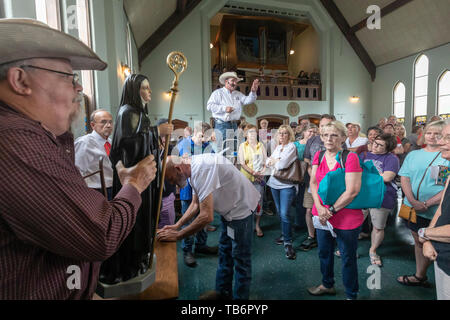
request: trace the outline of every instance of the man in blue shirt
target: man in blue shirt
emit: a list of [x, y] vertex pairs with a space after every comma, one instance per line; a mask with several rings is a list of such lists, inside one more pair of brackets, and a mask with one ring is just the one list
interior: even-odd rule
[[[182, 157], [190, 157], [193, 155], [197, 155], [205, 153], [214, 153], [212, 146], [208, 140], [204, 138], [204, 133], [211, 129], [210, 125], [206, 123], [200, 123], [195, 126], [193, 136], [182, 140], [178, 145], [179, 155]], [[218, 246], [210, 247], [206, 245], [207, 239], [207, 233], [204, 229], [193, 235], [182, 240], [182, 247], [184, 255], [184, 261], [187, 266], [191, 267], [195, 267], [197, 263], [193, 253], [194, 242], [195, 244], [195, 253], [212, 254], [217, 254], [218, 250]], [[184, 214], [190, 205], [192, 200], [192, 190], [189, 179], [188, 180], [187, 186], [180, 190], [181, 209], [181, 213]], [[183, 228], [187, 227], [191, 222], [183, 226]]]

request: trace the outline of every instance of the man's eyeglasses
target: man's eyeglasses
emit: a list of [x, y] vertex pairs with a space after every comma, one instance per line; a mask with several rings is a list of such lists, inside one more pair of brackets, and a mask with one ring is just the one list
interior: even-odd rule
[[108, 124], [112, 125], [113, 123], [113, 121], [111, 120], [103, 120], [99, 122], [96, 123], [100, 123], [103, 127], [104, 126]]
[[56, 73], [67, 76], [68, 77], [73, 77], [72, 82], [72, 83], [75, 88], [78, 84], [79, 79], [79, 75], [76, 73], [72, 73], [74, 74], [58, 71], [49, 69], [35, 66], [31, 65], [21, 65], [20, 68], [29, 68], [47, 71], [50, 72]]
[[437, 135], [436, 138], [439, 142], [441, 139], [446, 143], [450, 143], [450, 135], [442, 136], [444, 135]]

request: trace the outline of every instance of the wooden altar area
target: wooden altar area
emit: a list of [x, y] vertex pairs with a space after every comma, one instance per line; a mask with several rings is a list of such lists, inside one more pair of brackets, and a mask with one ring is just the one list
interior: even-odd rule
[[[154, 283], [142, 293], [136, 295], [121, 297], [122, 298], [106, 299], [107, 300], [163, 300], [176, 299], [179, 295], [178, 272], [177, 250], [177, 246], [176, 242], [163, 242], [157, 241], [155, 245], [156, 265], [156, 278]], [[93, 300], [105, 300], [96, 295], [95, 294]]]

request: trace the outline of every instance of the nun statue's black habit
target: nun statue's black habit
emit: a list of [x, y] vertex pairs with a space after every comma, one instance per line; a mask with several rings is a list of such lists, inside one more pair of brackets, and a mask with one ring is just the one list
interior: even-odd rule
[[[113, 197], [119, 192], [122, 187], [115, 168], [116, 164], [121, 160], [126, 168], [133, 166], [149, 155], [153, 155], [157, 164], [157, 168], [160, 168], [157, 127], [152, 126], [148, 117], [147, 101], [140, 91], [144, 83], [148, 83], [148, 78], [142, 75], [132, 74], [125, 80], [119, 109], [116, 120], [110, 156], [114, 171], [113, 184]], [[126, 281], [147, 272], [152, 261], [156, 229], [157, 210], [159, 190], [160, 170], [158, 170], [155, 178], [147, 189], [141, 193], [142, 203], [137, 215], [135, 224], [131, 232], [123, 242], [116, 253], [103, 263], [100, 270], [100, 282], [107, 284], [115, 284]]]

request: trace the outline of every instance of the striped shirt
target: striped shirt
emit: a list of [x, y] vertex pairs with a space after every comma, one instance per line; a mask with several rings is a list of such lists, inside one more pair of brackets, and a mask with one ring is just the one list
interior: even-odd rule
[[40, 123], [31, 119], [0, 102], [0, 266], [0, 299], [91, 299], [97, 285], [100, 264], [115, 252], [131, 230], [135, 222], [137, 211], [141, 203], [140, 193], [133, 187], [126, 184], [113, 201], [109, 202], [98, 192], [87, 187], [74, 163], [74, 147], [73, 134], [67, 133], [56, 138], [42, 127]]

